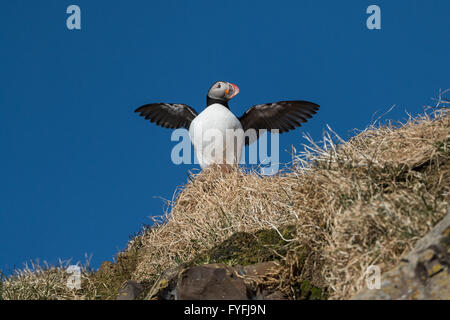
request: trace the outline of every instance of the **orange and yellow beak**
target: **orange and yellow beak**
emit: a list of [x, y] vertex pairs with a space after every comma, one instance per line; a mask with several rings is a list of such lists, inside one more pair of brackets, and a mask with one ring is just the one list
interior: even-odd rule
[[225, 90], [225, 93], [229, 99], [230, 99], [236, 96], [239, 92], [239, 88], [235, 84], [229, 83], [230, 87], [230, 88]]

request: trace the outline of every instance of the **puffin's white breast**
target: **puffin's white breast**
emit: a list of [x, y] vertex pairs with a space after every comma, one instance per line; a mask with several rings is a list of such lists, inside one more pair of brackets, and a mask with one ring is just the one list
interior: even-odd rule
[[244, 135], [240, 121], [234, 115], [229, 109], [222, 105], [217, 103], [209, 106], [192, 121], [189, 130], [189, 134], [198, 160], [201, 167], [204, 168], [214, 163], [219, 164], [235, 164], [239, 163], [244, 142]]

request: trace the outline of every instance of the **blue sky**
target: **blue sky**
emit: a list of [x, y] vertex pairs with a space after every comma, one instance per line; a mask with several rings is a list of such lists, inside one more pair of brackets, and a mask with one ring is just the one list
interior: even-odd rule
[[[298, 130], [280, 136], [280, 154], [282, 162], [290, 161], [290, 147], [302, 148], [302, 132], [308, 132], [318, 141], [327, 123], [344, 138], [350, 137], [350, 129], [367, 127], [376, 112], [383, 112], [396, 105], [388, 117], [395, 120], [406, 118], [405, 110], [416, 115], [443, 89], [450, 88], [450, 18], [450, 2], [445, 0], [347, 1], [135, 1], [42, 0], [38, 1], [3, 1], [0, 8], [0, 269], [8, 270], [34, 258], [55, 263], [59, 258], [84, 261], [84, 254], [92, 255], [92, 266], [97, 268], [102, 260], [109, 260], [126, 245], [129, 236], [150, 222], [149, 216], [161, 214], [165, 207], [164, 199], [171, 199], [176, 188], [187, 181], [187, 171], [198, 166], [172, 164], [170, 154], [175, 142], [170, 141], [171, 131], [151, 124], [136, 115], [134, 109], [146, 103], [163, 101], [185, 103], [200, 111], [204, 108], [206, 91], [215, 80], [225, 80], [238, 84], [241, 92], [229, 105], [238, 116], [254, 104], [290, 99], [312, 100], [322, 106], [314, 119]], [[367, 30], [365, 9], [373, 3], [381, 7], [381, 30]], [[81, 9], [81, 30], [67, 30], [66, 25], [66, 7], [76, 3]]]

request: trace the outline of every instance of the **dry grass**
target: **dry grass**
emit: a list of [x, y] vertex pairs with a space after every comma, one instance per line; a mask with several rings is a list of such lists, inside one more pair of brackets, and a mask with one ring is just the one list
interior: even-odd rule
[[203, 249], [213, 247], [238, 231], [252, 232], [264, 228], [277, 228], [292, 224], [297, 225], [297, 237], [289, 240], [294, 248], [307, 248], [311, 253], [303, 263], [301, 275], [294, 275], [291, 269], [298, 261], [294, 254], [286, 259], [287, 267], [279, 272], [285, 286], [280, 288], [289, 294], [289, 285], [307, 275], [314, 278], [314, 282], [328, 285], [331, 289], [330, 298], [337, 299], [349, 298], [363, 287], [365, 271], [369, 265], [378, 264], [384, 272], [394, 266], [403, 254], [445, 214], [448, 205], [450, 181], [449, 152], [449, 117], [445, 112], [410, 119], [398, 128], [388, 125], [380, 127], [370, 127], [345, 143], [331, 131], [325, 134], [322, 148], [310, 140], [310, 146], [297, 156], [290, 172], [273, 177], [261, 177], [255, 173], [244, 173], [238, 170], [227, 173], [214, 169], [196, 176], [176, 194], [169, 213], [163, 219], [165, 223], [136, 239], [144, 249], [134, 276], [137, 280], [152, 279], [165, 269], [191, 259]]
[[16, 270], [14, 274], [3, 280], [0, 286], [0, 299], [9, 300], [74, 300], [95, 299], [96, 291], [89, 277], [90, 272], [86, 266], [80, 266], [80, 278], [82, 285], [81, 290], [71, 289], [66, 285], [71, 275], [66, 271], [70, 263], [61, 261], [58, 266], [51, 266], [46, 263], [41, 265], [37, 262], [32, 262], [20, 270]]
[[[86, 256], [86, 262], [83, 264], [79, 262], [74, 264], [69, 261], [60, 261], [56, 267], [45, 262], [41, 265], [38, 261], [27, 264], [21, 269], [16, 269], [13, 274], [7, 277], [0, 273], [0, 300], [106, 300], [115, 299], [123, 283], [131, 278], [130, 270], [134, 270], [134, 262], [132, 254], [125, 256], [120, 252], [115, 259], [115, 263], [108, 261], [104, 262], [99, 270], [90, 269], [89, 260]], [[75, 272], [71, 272], [69, 267], [78, 266], [79, 270], [80, 287], [74, 287], [74, 282]]]
[[312, 174], [322, 181], [328, 205], [321, 210], [327, 231], [322, 254], [326, 261], [323, 273], [324, 277], [333, 290], [331, 297], [337, 299], [349, 298], [362, 288], [365, 282], [365, 271], [369, 265], [379, 265], [382, 272], [388, 271], [398, 262], [401, 256], [411, 249], [417, 240], [428, 232], [447, 212], [450, 186], [450, 151], [449, 116], [441, 112], [434, 120], [427, 116], [411, 119], [398, 129], [387, 126], [380, 128], [369, 128], [339, 147], [335, 147], [329, 139], [326, 148], [314, 149], [317, 165]]
[[[296, 225], [297, 235], [289, 241], [291, 249], [280, 265], [280, 269], [266, 282], [292, 296], [292, 286], [307, 277], [317, 284], [328, 286], [330, 299], [348, 299], [363, 287], [366, 267], [377, 263], [384, 273], [394, 266], [404, 254], [444, 216], [448, 207], [450, 183], [450, 123], [446, 108], [441, 111], [409, 120], [400, 126], [385, 125], [380, 127], [371, 126], [346, 142], [329, 130], [320, 146], [309, 139], [309, 146], [296, 155], [290, 171], [276, 176], [262, 177], [254, 172], [244, 172], [238, 169], [225, 172], [214, 168], [193, 176], [191, 180], [177, 191], [167, 213], [161, 217], [157, 226], [137, 236], [129, 242], [128, 250], [138, 252], [137, 265], [132, 278], [142, 281], [152, 281], [165, 269], [191, 260], [201, 251], [215, 246], [237, 232], [250, 232], [270, 228], [277, 230], [284, 226]], [[90, 287], [89, 280], [82, 294], [65, 291], [47, 275], [38, 270], [27, 271], [3, 281], [3, 298], [49, 298], [62, 299], [95, 298], [95, 286]]]

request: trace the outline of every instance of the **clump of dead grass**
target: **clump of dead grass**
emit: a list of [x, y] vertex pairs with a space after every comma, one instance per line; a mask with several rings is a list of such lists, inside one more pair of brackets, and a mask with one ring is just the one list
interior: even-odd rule
[[324, 148], [315, 147], [307, 155], [315, 161], [316, 165], [310, 173], [323, 181], [322, 188], [327, 195], [329, 205], [321, 210], [328, 232], [322, 248], [322, 256], [326, 261], [322, 273], [326, 282], [332, 289], [331, 299], [349, 298], [365, 286], [365, 272], [370, 265], [378, 265], [382, 272], [390, 270], [399, 260], [401, 256], [411, 249], [417, 240], [424, 235], [447, 213], [450, 183], [449, 142], [449, 118], [446, 112], [441, 112], [410, 119], [399, 127], [389, 125], [377, 128], [371, 126], [347, 142], [337, 146], [329, 138]]
[[60, 261], [59, 265], [53, 266], [45, 262], [41, 264], [37, 261], [29, 264], [25, 264], [24, 268], [15, 270], [13, 274], [2, 279], [0, 286], [0, 299], [7, 300], [76, 300], [95, 299], [96, 295], [96, 291], [95, 287], [90, 279], [91, 272], [88, 265], [75, 264], [80, 268], [80, 279], [82, 287], [78, 289], [67, 284], [73, 274], [67, 272], [70, 265], [70, 261]]
[[[108, 300], [116, 298], [123, 283], [131, 278], [131, 273], [134, 269], [136, 263], [134, 250], [127, 250], [127, 252], [120, 252], [117, 256], [114, 262], [104, 261], [98, 270], [93, 270], [90, 266], [90, 258], [86, 257], [86, 262], [83, 264], [79, 262], [74, 264], [69, 260], [65, 261], [61, 261], [56, 265], [52, 265], [46, 262], [32, 261], [26, 264], [20, 269], [15, 269], [12, 275], [6, 276], [0, 272], [0, 300]], [[77, 286], [77, 278], [80, 280]]]
[[[295, 219], [296, 211], [292, 206], [289, 192], [290, 184], [287, 180], [281, 177], [262, 177], [254, 172], [249, 174], [236, 169], [229, 172], [223, 172], [217, 168], [213, 168], [196, 176], [182, 189], [176, 195], [171, 211], [164, 217], [165, 223], [159, 227], [151, 230], [140, 240], [145, 250], [145, 257], [138, 267], [135, 273], [136, 278], [141, 280], [159, 273], [164, 269], [192, 259], [196, 253], [205, 248], [211, 248], [237, 232], [250, 232], [265, 228], [278, 227], [288, 224]], [[278, 186], [275, 191], [274, 185]]]

